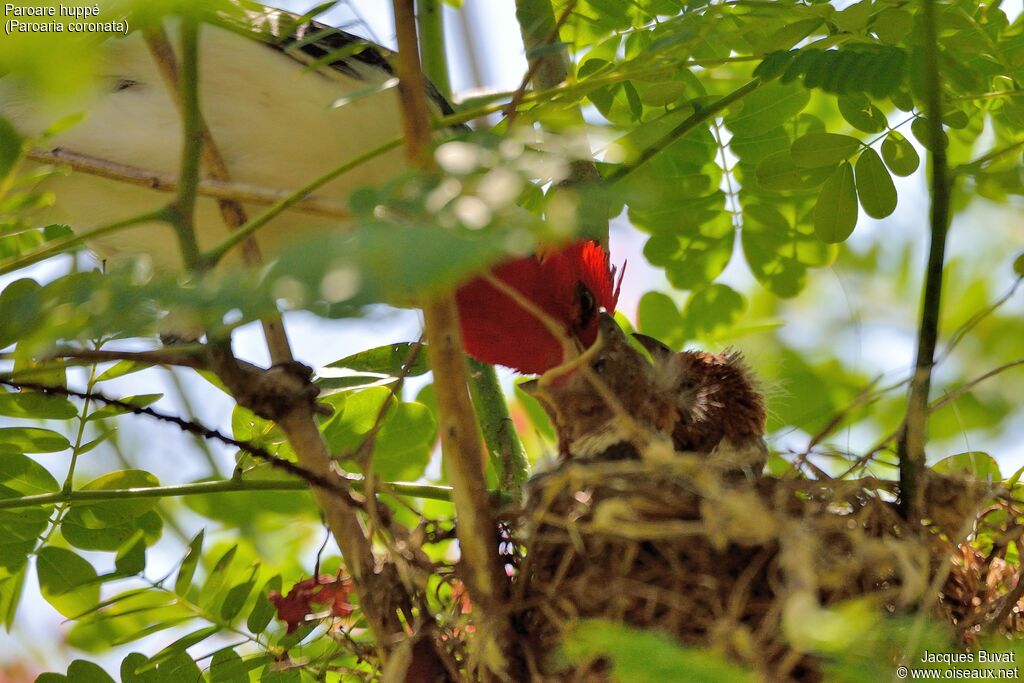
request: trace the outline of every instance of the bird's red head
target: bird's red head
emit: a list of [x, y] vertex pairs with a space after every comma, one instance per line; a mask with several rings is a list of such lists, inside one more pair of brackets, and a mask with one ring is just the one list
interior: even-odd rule
[[[560, 327], [565, 338], [577, 341], [582, 348], [588, 348], [597, 338], [600, 309], [614, 313], [621, 285], [621, 275], [616, 282], [616, 269], [611, 266], [607, 252], [595, 242], [577, 241], [562, 248], [506, 262], [493, 269], [493, 276], [518, 292], [535, 305]], [[456, 296], [466, 353], [482, 361], [506, 366], [523, 373], [539, 374], [566, 361], [563, 343], [542, 320], [480, 276], [459, 287]]]

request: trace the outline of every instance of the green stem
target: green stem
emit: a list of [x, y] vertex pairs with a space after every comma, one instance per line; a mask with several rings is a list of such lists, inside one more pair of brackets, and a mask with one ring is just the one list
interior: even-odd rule
[[953, 177], [965, 174], [974, 173], [982, 170], [985, 165], [1005, 155], [1010, 154], [1024, 147], [1024, 140], [1021, 140], [1000, 148], [994, 149], [972, 161], [959, 165], [952, 170]]
[[156, 211], [144, 213], [97, 227], [83, 233], [52, 241], [0, 264], [0, 275], [4, 275], [29, 266], [74, 247], [81, 245], [84, 241], [131, 227], [138, 224], [151, 221], [160, 221], [167, 222], [169, 217], [168, 209], [162, 208]]
[[[81, 412], [79, 416], [79, 424], [75, 441], [72, 448], [71, 458], [67, 474], [64, 482], [62, 486], [62, 493], [67, 494], [72, 493], [73, 480], [77, 462], [80, 452], [91, 405], [91, 400], [87, 397], [83, 402]], [[87, 384], [86, 394], [91, 394], [95, 386], [97, 365], [93, 364], [90, 368], [90, 372]]]
[[516, 432], [494, 366], [470, 358], [469, 363], [471, 392], [475, 411], [488, 448], [490, 458], [498, 473], [499, 490], [516, 503], [521, 500], [523, 487], [529, 475], [529, 465], [525, 451]]
[[203, 261], [212, 266], [221, 260], [229, 251], [297, 202], [320, 187], [376, 157], [402, 145], [403, 137], [397, 137], [343, 163], [311, 181], [288, 196], [277, 202], [261, 214], [250, 220], [233, 232], [220, 243], [209, 250], [203, 256]]
[[700, 108], [651, 145], [643, 150], [637, 159], [631, 164], [621, 166], [606, 178], [606, 183], [611, 186], [627, 177], [681, 137], [731, 105], [757, 89], [763, 83], [758, 79], [754, 79], [705, 107]]
[[922, 301], [915, 367], [909, 390], [906, 423], [897, 448], [900, 466], [900, 509], [905, 518], [916, 519], [921, 516], [924, 500], [924, 492], [921, 482], [925, 465], [925, 446], [928, 422], [928, 400], [941, 314], [942, 279], [946, 241], [949, 225], [952, 190], [945, 148], [941, 143], [942, 85], [938, 67], [939, 61], [936, 0], [924, 0], [922, 17], [925, 96], [925, 111], [929, 125], [931, 169], [932, 180], [930, 221], [931, 237]]
[[417, 20], [421, 61], [424, 73], [446, 100], [451, 101], [452, 94], [446, 50], [445, 31], [443, 16], [443, 3], [439, 0], [416, 0]]
[[[63, 503], [73, 503], [80, 504], [142, 498], [164, 498], [232, 492], [257, 491], [284, 491], [309, 490], [309, 483], [299, 480], [243, 480], [230, 479], [224, 480], [165, 486], [101, 490], [79, 490], [40, 494], [0, 500], [0, 509], [13, 509]], [[446, 486], [393, 482], [386, 485], [389, 493], [416, 498], [443, 501], [449, 501], [451, 489]], [[348, 478], [354, 490], [360, 491], [362, 487], [362, 478]]]
[[179, 192], [174, 208], [173, 224], [177, 232], [183, 261], [190, 269], [200, 264], [200, 252], [194, 228], [194, 212], [198, 189], [203, 141], [203, 126], [199, 104], [198, 81], [198, 22], [186, 14], [181, 21], [181, 49], [182, 53], [179, 80], [179, 93], [181, 101], [181, 114], [184, 131]]

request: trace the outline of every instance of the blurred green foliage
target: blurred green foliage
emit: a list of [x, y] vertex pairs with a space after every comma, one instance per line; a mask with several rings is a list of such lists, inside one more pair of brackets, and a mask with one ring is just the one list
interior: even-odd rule
[[[1021, 361], [1020, 302], [1002, 294], [1024, 275], [1018, 207], [1024, 192], [1021, 151], [1024, 146], [1024, 24], [994, 3], [954, 0], [938, 3], [943, 137], [932, 141], [922, 111], [921, 3], [890, 0], [713, 3], [700, 0], [576, 1], [559, 37], [572, 54], [572, 76], [561, 88], [525, 97], [514, 130], [461, 132], [440, 154], [436, 173], [404, 176], [353, 195], [354, 228], [294, 245], [263, 272], [155, 273], [130, 263], [95, 269], [64, 259], [56, 276], [21, 276], [24, 266], [82, 248], [75, 227], [46, 223], [45, 210], [59, 201], [46, 182], [67, 170], [27, 162], [23, 155], [57, 130], [30, 139], [0, 117], [0, 272], [10, 275], [0, 295], [0, 342], [5, 362], [33, 381], [64, 384], [64, 365], [41, 360], [55, 344], [154, 336], [167, 310], [218, 337], [283, 305], [332, 317], [359, 316], [374, 304], [408, 305], [504, 258], [574, 234], [576, 209], [589, 195], [558, 186], [579, 150], [579, 131], [565, 131], [566, 111], [583, 106], [595, 138], [611, 141], [599, 165], [603, 176], [625, 178], [600, 192], [646, 239], [642, 254], [666, 282], [638, 299], [637, 327], [673, 346], [741, 347], [763, 379], [770, 403], [774, 474], [796, 476], [802, 455], [830, 474], [894, 474], [891, 447], [903, 413], [906, 363], [919, 297], [927, 149], [946, 145], [956, 182], [954, 237], [943, 312], [946, 340], [958, 340], [938, 365], [935, 398]], [[323, 635], [331, 621], [314, 620], [288, 635], [267, 598], [312, 572], [308, 549], [320, 534], [318, 513], [307, 493], [261, 489], [188, 495], [184, 504], [126, 493], [161, 486], [141, 450], [119, 466], [75, 468], [80, 455], [117, 451], [111, 424], [128, 424], [120, 409], [4, 389], [0, 404], [0, 616], [9, 630], [15, 622], [30, 565], [37, 574], [40, 596], [73, 623], [68, 645], [97, 655], [163, 630], [177, 634], [160, 652], [127, 654], [120, 666], [121, 683], [188, 680], [235, 681], [350, 680], [371, 675], [367, 663]], [[319, 425], [341, 468], [390, 480], [446, 479], [429, 468], [438, 428], [430, 387], [410, 402], [402, 399], [404, 381], [428, 371], [423, 353], [410, 362], [408, 344], [383, 345], [339, 360], [318, 379], [335, 414]], [[997, 373], [934, 411], [929, 454], [936, 470], [998, 481], [1019, 465], [970, 446], [979, 439], [997, 450], [1020, 436], [1019, 384]], [[686, 650], [659, 636], [608, 623], [585, 622], [568, 639], [562, 655], [568, 663], [604, 658], [619, 681], [667, 680], [684, 672], [701, 680], [742, 680], [746, 674], [706, 653]], [[808, 635], [808, 647], [834, 664], [830, 680], [873, 681], [891, 675], [897, 658], [913, 656], [905, 622], [869, 617], [855, 607], [831, 614], [832, 631]], [[28, 82], [44, 99], [61, 100], [92, 81], [103, 42], [37, 36], [0, 40], [0, 74]], [[553, 431], [537, 403], [516, 390], [517, 424], [534, 458], [550, 453]], [[242, 409], [235, 409], [231, 435], [293, 459], [279, 429]], [[384, 496], [391, 513], [414, 528], [425, 517], [450, 527], [451, 505], [441, 501]], [[234, 480], [271, 486], [295, 480], [238, 452]], [[39, 681], [107, 681], [111, 678], [91, 663], [76, 659], [64, 674], [44, 674]], [[146, 563], [157, 543], [182, 550], [170, 576], [157, 577]], [[141, 370], [136, 363], [94, 366], [89, 386]], [[140, 21], [194, 5], [171, 2], [130, 6]], [[197, 519], [211, 532], [182, 543], [163, 535]], [[701, 113], [751, 81], [753, 90], [716, 116]], [[452, 543], [445, 539], [425, 546], [434, 560], [452, 559]], [[942, 649], [949, 636], [930, 631], [916, 643]], [[202, 16], [239, 16], [232, 3], [218, 3]], [[437, 602], [451, 601], [451, 588], [434, 576]], [[320, 571], [337, 571], [341, 559], [326, 556]], [[142, 406], [160, 396], [145, 393], [126, 399]], [[109, 498], [61, 497], [61, 489]], [[286, 650], [295, 655], [292, 668], [279, 665]], [[487, 98], [463, 104], [488, 112]], [[224, 481], [218, 472], [188, 484]], [[554, 1], [556, 16], [570, 7], [569, 0]], [[64, 487], [50, 472], [64, 469]]]

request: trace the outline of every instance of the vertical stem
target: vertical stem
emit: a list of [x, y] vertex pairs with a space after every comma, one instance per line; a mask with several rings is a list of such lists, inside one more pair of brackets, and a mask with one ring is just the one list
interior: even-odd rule
[[906, 423], [898, 445], [901, 491], [901, 512], [911, 520], [921, 516], [924, 498], [922, 479], [925, 462], [925, 444], [927, 436], [928, 398], [941, 314], [942, 279], [946, 241], [950, 218], [950, 206], [952, 191], [945, 149], [942, 143], [942, 84], [938, 68], [939, 58], [936, 12], [936, 0], [923, 0], [923, 32], [925, 107], [929, 125], [931, 169], [932, 178], [930, 224], [931, 239], [926, 271], [917, 344], [915, 368], [909, 391]]
[[444, 98], [450, 102], [452, 98], [450, 75], [447, 59], [442, 0], [416, 0], [417, 20], [419, 32], [419, 42], [420, 56], [424, 73]]
[[[525, 49], [536, 86], [545, 90], [556, 87], [569, 77], [569, 59], [565, 48], [555, 50], [550, 47], [559, 41], [559, 21], [555, 16], [550, 0], [516, 0], [516, 14]], [[598, 242], [607, 249], [609, 240], [608, 229], [608, 208], [597, 193], [591, 193], [580, 207], [580, 219], [583, 235]], [[562, 185], [569, 186], [595, 185], [600, 182], [600, 175], [592, 159], [578, 159], [571, 162], [569, 175]], [[569, 125], [582, 129], [585, 124], [581, 109], [576, 106], [567, 112]], [[569, 12], [572, 8], [571, 4], [564, 11]]]
[[[463, 576], [485, 631], [501, 639], [508, 630], [497, 613], [506, 588], [506, 581], [498, 553], [499, 543], [496, 524], [491, 509], [483, 472], [483, 455], [467, 387], [464, 356], [454, 298], [451, 294], [426, 302], [423, 307], [428, 356], [433, 370], [439, 417], [439, 425], [447, 473], [453, 487], [452, 497], [457, 517], [457, 531], [462, 557]], [[434, 167], [430, 151], [430, 125], [425, 86], [419, 62], [413, 0], [392, 0], [399, 48], [398, 72], [407, 157], [413, 166], [426, 170]], [[505, 662], [491, 662], [498, 669], [504, 668]]]
[[[203, 161], [214, 178], [228, 179], [227, 168], [203, 120], [199, 103], [198, 21], [186, 11], [182, 16], [182, 47], [180, 73], [171, 46], [160, 24], [144, 29], [147, 43], [173, 97], [180, 109], [185, 137], [178, 198], [171, 219], [182, 238], [182, 255], [187, 268], [198, 269], [205, 267], [196, 243], [193, 219], [200, 165]], [[354, 506], [318, 487], [313, 487], [313, 493], [331, 528], [353, 580], [364, 616], [376, 639], [377, 650], [383, 662], [403, 628], [395, 608], [408, 611], [410, 601], [399, 583], [386, 571], [378, 572], [369, 537]], [[334, 470], [331, 455], [314, 421], [311, 405], [298, 404], [278, 422], [294, 450], [300, 465], [322, 477], [345, 483]], [[229, 340], [210, 344], [210, 357], [217, 374], [230, 386], [229, 376], [240, 371]], [[279, 318], [264, 323], [264, 329], [274, 363], [283, 363], [292, 359], [292, 353]], [[230, 200], [222, 200], [220, 204], [222, 216], [230, 228], [236, 228], [245, 221], [243, 207]], [[251, 265], [259, 264], [260, 254], [255, 242], [250, 239], [242, 254]]]
[[487, 444], [491, 462], [495, 463], [499, 476], [499, 489], [515, 503], [521, 500], [523, 486], [529, 476], [529, 466], [523, 446], [516, 433], [506, 400], [500, 386], [495, 369], [490, 365], [470, 358], [469, 364], [471, 381], [470, 387], [477, 418]]
[[189, 268], [195, 267], [199, 261], [200, 253], [194, 227], [194, 213], [200, 169], [200, 159], [203, 146], [202, 124], [198, 99], [198, 24], [194, 18], [183, 16], [181, 26], [182, 59], [178, 90], [183, 126], [183, 147], [179, 178], [179, 191], [174, 207], [176, 218], [174, 224], [185, 265]]

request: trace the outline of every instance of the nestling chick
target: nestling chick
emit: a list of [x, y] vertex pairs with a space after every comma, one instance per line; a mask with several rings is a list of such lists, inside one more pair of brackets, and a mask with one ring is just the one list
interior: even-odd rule
[[657, 369], [628, 340], [610, 314], [600, 313], [597, 339], [589, 349], [576, 359], [549, 371], [540, 377], [520, 385], [523, 390], [537, 398], [551, 418], [558, 435], [560, 456], [564, 458], [595, 459], [638, 458], [644, 441], [659, 436], [666, 438], [672, 434], [679, 420], [678, 409], [673, 390], [674, 382], [658, 374]]
[[645, 446], [661, 439], [670, 440], [674, 451], [707, 454], [726, 469], [759, 474], [768, 456], [763, 439], [766, 415], [763, 398], [738, 352], [715, 354], [698, 351], [674, 352], [662, 343], [644, 335], [634, 335], [651, 355], [653, 364], [632, 345], [610, 315], [601, 314], [597, 342], [577, 359], [520, 386], [539, 400], [552, 419], [558, 434], [560, 455], [564, 458], [619, 459], [641, 457]]
[[662, 342], [642, 334], [634, 334], [636, 338], [651, 355], [660, 374], [678, 378], [675, 391], [680, 418], [673, 429], [672, 438], [676, 450], [709, 454], [729, 469], [739, 469], [759, 475], [767, 460], [768, 453], [764, 438], [767, 417], [765, 402], [756, 381], [739, 352], [729, 351], [717, 354], [701, 351], [674, 352]]

